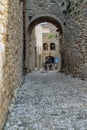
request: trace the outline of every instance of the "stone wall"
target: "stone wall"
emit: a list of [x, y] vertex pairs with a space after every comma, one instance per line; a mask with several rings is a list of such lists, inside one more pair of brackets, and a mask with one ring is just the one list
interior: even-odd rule
[[64, 71], [68, 73], [73, 73], [74, 76], [78, 76], [82, 79], [87, 79], [87, 2], [86, 5], [83, 1], [83, 3], [79, 5], [79, 7], [71, 14], [73, 15], [70, 15], [66, 16], [65, 32], [64, 39], [64, 44], [62, 46], [62, 61], [63, 65], [62, 67], [63, 71]]
[[[28, 47], [29, 49], [29, 45], [31, 41], [31, 34], [33, 27], [34, 27], [40, 23], [43, 22], [48, 22], [53, 23], [56, 27], [57, 25], [57, 28], [62, 28], [63, 23], [65, 20], [64, 15], [62, 11], [61, 4], [61, 0], [40, 0], [42, 1], [38, 0], [37, 1], [35, 0], [26, 0], [26, 10], [27, 8], [26, 13], [26, 25], [27, 35], [28, 33], [27, 38], [27, 42], [26, 47], [27, 45], [26, 49], [27, 48], [26, 51], [26, 67], [28, 68], [28, 65], [27, 64], [31, 64], [29, 62], [27, 63], [27, 59], [29, 59], [29, 54], [28, 54], [29, 52], [27, 50], [29, 50]], [[61, 30], [63, 29], [59, 29]], [[43, 18], [44, 17], [46, 18]], [[39, 18], [41, 19], [38, 19]], [[61, 21], [63, 22], [60, 22]]]
[[[26, 29], [28, 29], [29, 25], [33, 20], [43, 16], [49, 16], [50, 18], [54, 16], [54, 17], [60, 19], [58, 20], [62, 21], [61, 25], [65, 20], [62, 8], [61, 1], [62, 0], [36, 0], [38, 1], [34, 0], [26, 0]], [[49, 22], [49, 20], [47, 19], [44, 20]], [[38, 24], [41, 22], [37, 23], [37, 22], [36, 20], [36, 25]]]
[[[37, 24], [38, 23], [45, 21], [50, 22], [50, 21], [55, 25], [56, 25], [55, 20], [56, 20], [55, 18], [58, 18], [59, 22], [59, 28], [62, 27], [63, 33], [63, 37], [61, 34], [62, 38], [60, 40], [62, 41], [63, 38], [63, 42], [61, 42], [62, 66], [62, 71], [66, 72], [67, 73], [71, 73], [75, 76], [79, 76], [82, 79], [86, 79], [87, 77], [87, 47], [86, 43], [87, 39], [87, 1], [85, 4], [85, 0], [76, 8], [75, 8], [74, 12], [71, 13], [66, 15], [64, 12], [65, 7], [63, 7], [61, 3], [63, 1], [59, 0], [40, 0], [42, 1], [36, 0], [27, 0], [27, 20], [26, 24], [27, 23], [26, 27], [28, 28], [29, 24], [31, 25], [34, 26]], [[54, 21], [50, 19], [54, 17]], [[49, 16], [48, 18], [42, 16]], [[35, 18], [36, 19], [35, 23], [34, 22]], [[35, 25], [32, 25], [33, 24], [31, 23], [36, 24]]]
[[43, 25], [39, 24], [35, 27], [35, 29], [36, 43], [36, 67], [37, 69], [41, 69], [42, 67], [42, 35], [43, 31], [42, 26]]
[[23, 26], [22, 21], [23, 23], [22, 13], [23, 3], [20, 2], [20, 0], [0, 0], [0, 130], [2, 130], [2, 128], [4, 124], [6, 118], [7, 112], [11, 97], [12, 96], [15, 89], [19, 84], [22, 79], [22, 68], [23, 62], [22, 58], [23, 58], [22, 54], [23, 48], [22, 49], [23, 39]]
[[30, 65], [29, 63], [30, 71], [36, 70], [35, 69], [35, 52], [36, 42], [35, 29], [32, 31], [31, 40], [30, 49], [27, 50], [30, 52], [29, 59], [29, 61]]

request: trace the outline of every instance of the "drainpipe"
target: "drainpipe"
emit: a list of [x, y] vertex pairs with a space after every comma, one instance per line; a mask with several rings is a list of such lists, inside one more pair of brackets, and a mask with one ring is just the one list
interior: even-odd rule
[[26, 0], [23, 0], [23, 73], [25, 76], [26, 70], [25, 64], [26, 60], [26, 15], [25, 17], [26, 13], [25, 15], [26, 11], [25, 13], [26, 7]]

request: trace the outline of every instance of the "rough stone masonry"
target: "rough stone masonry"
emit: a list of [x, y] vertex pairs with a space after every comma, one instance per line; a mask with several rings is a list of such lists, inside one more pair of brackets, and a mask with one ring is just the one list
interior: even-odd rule
[[[58, 26], [62, 26], [63, 32], [63, 40], [61, 44], [62, 65], [62, 71], [66, 72], [67, 73], [71, 73], [75, 76], [78, 76], [82, 78], [80, 79], [87, 79], [87, 3], [85, 0], [78, 5], [72, 12], [73, 13], [64, 14], [64, 8], [62, 5], [62, 1], [60, 0], [40, 0], [42, 1], [36, 0], [27, 0], [27, 6], [26, 4], [27, 12], [27, 30], [29, 26], [29, 24], [33, 23], [36, 24], [36, 23], [33, 22], [36, 20], [37, 24], [39, 23], [44, 19], [43, 16], [47, 16], [51, 17], [44, 20], [50, 22], [50, 19], [54, 17], [59, 19], [60, 25]], [[54, 25], [55, 23], [55, 19], [53, 23]], [[34, 24], [33, 26], [35, 26]]]
[[23, 3], [20, 2], [20, 0], [0, 0], [0, 130], [2, 129], [5, 120], [6, 114], [7, 116], [7, 111], [11, 97], [15, 88], [20, 83], [22, 76], [22, 68], [23, 64], [22, 61], [23, 53], [22, 55], [23, 43], [23, 30], [22, 28], [23, 24], [22, 11]]
[[75, 76], [78, 76], [82, 78], [80, 79], [86, 79], [87, 81], [87, 1], [86, 3], [85, 0], [84, 1], [84, 2], [83, 2], [73, 11], [71, 15], [65, 15], [66, 18], [64, 38], [63, 49], [62, 55], [63, 53], [62, 61], [63, 59], [63, 64], [62, 69], [66, 72], [71, 73]]

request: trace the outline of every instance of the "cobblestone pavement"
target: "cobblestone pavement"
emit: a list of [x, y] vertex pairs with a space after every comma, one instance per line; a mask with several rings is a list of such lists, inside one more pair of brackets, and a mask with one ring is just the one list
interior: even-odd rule
[[4, 130], [87, 130], [87, 82], [83, 81], [80, 80], [76, 78], [72, 78], [71, 76], [67, 76], [64, 74], [59, 73], [52, 71], [54, 72], [43, 72], [45, 73], [38, 72], [34, 72], [26, 76], [24, 83], [18, 90], [14, 99], [13, 99], [10, 107], [8, 116]]

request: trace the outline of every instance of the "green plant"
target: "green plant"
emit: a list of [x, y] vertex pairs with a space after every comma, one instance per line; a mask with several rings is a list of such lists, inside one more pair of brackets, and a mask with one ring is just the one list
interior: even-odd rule
[[74, 1], [72, 0], [63, 0], [61, 5], [66, 8], [63, 10], [64, 15], [65, 14], [69, 14], [73, 12], [83, 1], [83, 0]]
[[51, 33], [49, 33], [48, 36], [48, 38], [54, 38], [55, 36], [55, 34]]

